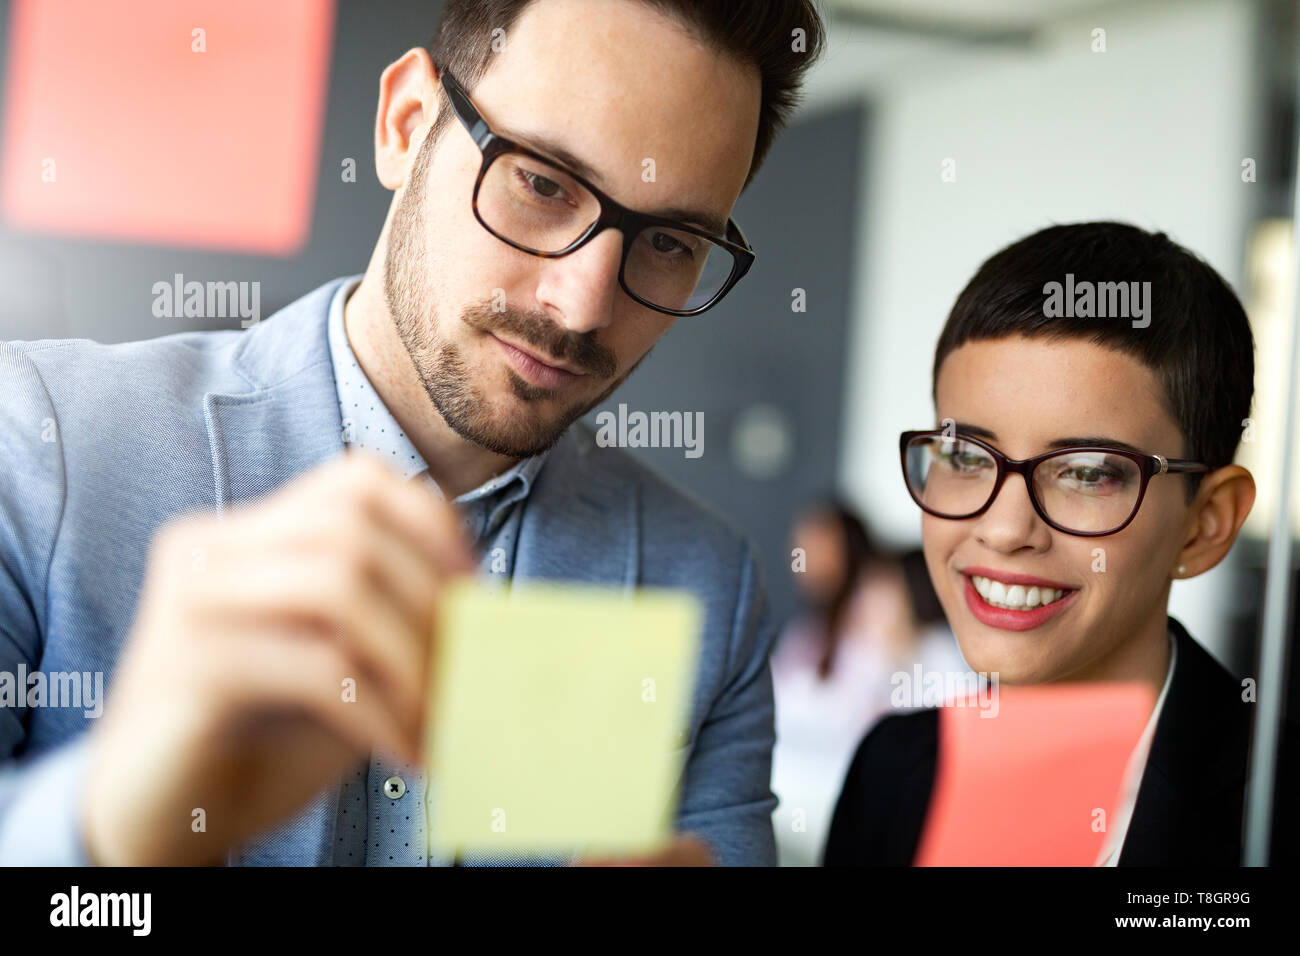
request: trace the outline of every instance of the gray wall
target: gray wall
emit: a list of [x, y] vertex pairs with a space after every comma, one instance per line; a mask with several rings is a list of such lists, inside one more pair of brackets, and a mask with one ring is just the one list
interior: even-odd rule
[[[759, 546], [775, 613], [781, 619], [795, 608], [788, 539], [791, 520], [803, 502], [832, 491], [839, 464], [851, 269], [864, 119], [862, 107], [844, 107], [793, 126], [775, 144], [761, 172], [737, 204], [734, 216], [756, 251], [756, 264], [720, 306], [698, 317], [680, 319], [631, 378], [587, 420], [626, 403], [627, 410], [703, 412], [703, 455], [692, 459], [676, 448], [635, 449], [634, 453], [735, 520]], [[788, 446], [784, 466], [770, 474], [747, 469], [736, 443], [759, 444], [771, 428], [784, 429]], [[771, 423], [748, 443], [750, 415], [758, 404], [770, 408], [758, 420]], [[806, 312], [792, 311], [794, 289], [804, 289]], [[780, 457], [773, 451], [767, 460], [775, 470]]]

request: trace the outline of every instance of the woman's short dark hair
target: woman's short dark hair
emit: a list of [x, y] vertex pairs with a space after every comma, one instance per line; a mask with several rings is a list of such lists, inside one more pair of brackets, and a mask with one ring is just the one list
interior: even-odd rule
[[[825, 28], [813, 0], [763, 0], [757, 3], [740, 0], [636, 0], [655, 8], [704, 42], [756, 68], [760, 72], [762, 94], [757, 135], [746, 188], [755, 176], [779, 131], [785, 125], [798, 102], [803, 75], [825, 48]], [[441, 18], [428, 49], [431, 59], [441, 68], [449, 68], [461, 85], [470, 93], [486, 71], [492, 54], [493, 30], [507, 30], [531, 3], [544, 0], [446, 0]], [[442, 109], [429, 135], [435, 142], [450, 122], [450, 110]]]
[[[936, 387], [940, 368], [951, 351], [968, 342], [1015, 336], [1054, 339], [1083, 339], [1133, 356], [1156, 374], [1162, 385], [1166, 406], [1185, 438], [1184, 456], [1217, 468], [1231, 464], [1251, 408], [1254, 386], [1254, 344], [1250, 323], [1236, 294], [1212, 267], [1163, 233], [1152, 233], [1125, 223], [1105, 221], [1052, 226], [1013, 243], [985, 261], [957, 298], [936, 346], [932, 376]], [[1135, 321], [1131, 315], [1097, 316], [1100, 293], [1090, 309], [1075, 309], [1062, 299], [1067, 289], [1109, 289], [1136, 282], [1148, 283], [1144, 317]], [[1200, 475], [1189, 474], [1189, 497], [1199, 485]]]

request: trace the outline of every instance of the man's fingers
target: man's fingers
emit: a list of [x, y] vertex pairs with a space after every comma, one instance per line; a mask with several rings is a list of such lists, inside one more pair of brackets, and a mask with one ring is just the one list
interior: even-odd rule
[[216, 579], [195, 594], [195, 610], [225, 623], [217, 640], [225, 640], [224, 631], [275, 624], [341, 646], [347, 654], [352, 677], [373, 673], [392, 700], [406, 727], [416, 727], [423, 716], [427, 663], [427, 646], [413, 630], [412, 624], [372, 582], [337, 559], [327, 556], [312, 559], [263, 561], [231, 582]]
[[476, 568], [473, 552], [462, 528], [460, 513], [454, 505], [440, 499], [429, 489], [417, 482], [405, 480], [382, 462], [366, 454], [348, 456], [352, 466], [345, 474], [345, 480], [351, 483], [351, 491], [390, 532], [404, 537], [440, 569], [447, 573], [473, 573]]
[[400, 714], [373, 684], [358, 677], [354, 659], [340, 645], [306, 636], [276, 634], [266, 630], [252, 633], [229, 633], [222, 638], [227, 664], [211, 677], [222, 689], [222, 698], [234, 716], [245, 716], [252, 706], [268, 712], [297, 712], [307, 714], [320, 726], [329, 730], [359, 756], [377, 747], [418, 760], [413, 739]]
[[[418, 630], [423, 641], [427, 643], [429, 625], [445, 572], [429, 560], [426, 549], [416, 547], [407, 535], [393, 534], [391, 530], [359, 515], [325, 523], [327, 534], [338, 535], [332, 541], [351, 552], [353, 560], [367, 569], [380, 587], [409, 620], [412, 628]], [[325, 542], [310, 540], [305, 547], [317, 551], [332, 542], [328, 538]]]

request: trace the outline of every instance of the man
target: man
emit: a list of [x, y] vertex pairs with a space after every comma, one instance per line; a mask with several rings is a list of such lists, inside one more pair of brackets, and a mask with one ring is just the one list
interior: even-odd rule
[[[0, 344], [0, 472], [0, 670], [112, 675], [110, 701], [97, 723], [76, 708], [0, 707], [0, 863], [428, 864], [419, 760], [428, 648], [441, 582], [462, 573], [693, 588], [707, 609], [677, 829], [695, 835], [665, 853], [666, 862], [772, 863], [770, 631], [752, 550], [729, 526], [619, 451], [597, 448], [588, 429], [569, 427], [624, 380], [678, 317], [716, 305], [753, 260], [729, 214], [787, 116], [803, 73], [822, 48], [822, 25], [809, 1], [763, 3], [624, 0], [449, 0], [430, 51], [413, 48], [382, 73], [375, 137], [377, 175], [396, 194], [364, 277], [331, 281], [247, 332], [195, 333], [112, 347], [81, 341]], [[340, 702], [343, 681], [355, 681], [355, 701]]]

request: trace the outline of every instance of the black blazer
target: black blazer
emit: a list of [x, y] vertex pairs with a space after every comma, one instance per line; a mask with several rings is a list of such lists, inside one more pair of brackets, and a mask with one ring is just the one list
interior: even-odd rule
[[[1153, 737], [1149, 756], [1118, 863], [1122, 866], [1239, 866], [1242, 852], [1242, 814], [1254, 705], [1242, 701], [1242, 686], [1190, 636], [1178, 621], [1168, 618], [1177, 646], [1177, 663]], [[868, 733], [856, 751], [835, 810], [823, 859], [824, 865], [911, 865], [919, 842], [936, 769], [938, 710], [930, 709], [884, 718]], [[1292, 812], [1296, 795], [1297, 724], [1288, 721], [1279, 753], [1272, 864], [1295, 864], [1297, 857], [1297, 837]]]

